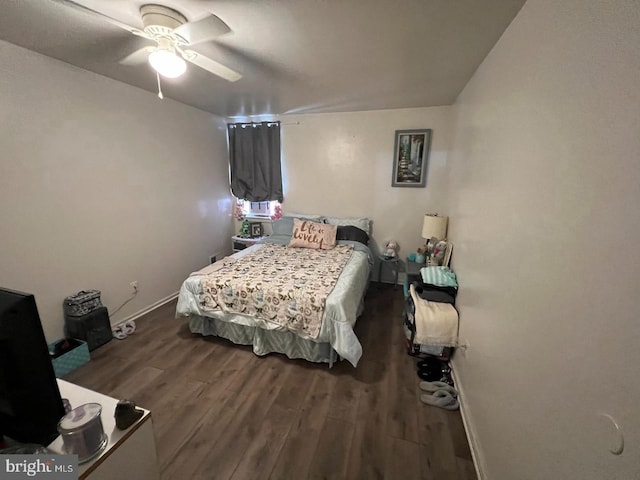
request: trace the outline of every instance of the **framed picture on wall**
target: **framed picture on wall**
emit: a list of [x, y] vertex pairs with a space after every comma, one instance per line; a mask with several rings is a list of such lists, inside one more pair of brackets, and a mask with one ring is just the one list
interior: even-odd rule
[[392, 187], [425, 187], [426, 183], [427, 171], [432, 131], [431, 129], [422, 129], [420, 130], [397, 130], [395, 133], [395, 139], [393, 167]]

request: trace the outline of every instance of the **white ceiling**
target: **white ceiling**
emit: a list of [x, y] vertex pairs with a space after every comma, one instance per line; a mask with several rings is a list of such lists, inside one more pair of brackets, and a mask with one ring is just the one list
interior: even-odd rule
[[[75, 0], [80, 3], [141, 29], [139, 7], [146, 3], [158, 3], [178, 10], [191, 21], [200, 19], [210, 12], [218, 16], [231, 28], [231, 32], [192, 48], [240, 72], [244, 77], [232, 84], [191, 65], [183, 78], [162, 81], [165, 96], [224, 117], [270, 114], [352, 111], [446, 105], [451, 104], [526, 0], [141, 0]], [[156, 77], [148, 65], [122, 66], [118, 61], [149, 42], [109, 23], [51, 0], [0, 0], [0, 39], [153, 92], [157, 92]]]

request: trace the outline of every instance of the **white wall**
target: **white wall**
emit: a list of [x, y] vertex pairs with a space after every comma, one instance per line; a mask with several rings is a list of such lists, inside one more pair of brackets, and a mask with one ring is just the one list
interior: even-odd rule
[[[640, 55], [640, 6], [636, 1], [529, 0], [456, 101], [454, 145], [448, 164], [450, 181], [450, 235], [456, 246], [453, 262], [461, 283], [458, 300], [461, 340], [470, 344], [466, 352], [460, 350], [453, 360], [485, 478], [498, 480], [563, 478], [589, 480], [637, 478], [640, 473], [640, 418], [637, 413], [640, 388], [637, 371], [640, 360], [640, 306], [637, 292], [640, 281], [640, 262], [636, 244], [640, 234]], [[617, 445], [615, 429], [601, 414], [612, 414], [624, 429], [627, 449], [618, 458], [607, 451]]]
[[139, 294], [112, 319], [113, 324], [177, 292], [183, 279], [192, 271], [206, 265], [211, 254], [230, 251], [230, 201], [224, 120], [170, 100], [159, 101], [155, 95], [0, 41], [0, 125], [0, 286], [34, 293], [49, 342], [63, 335], [62, 301], [64, 297], [82, 289], [101, 289], [103, 302], [112, 311], [129, 297], [131, 280], [139, 281]]
[[[333, 216], [365, 216], [372, 219], [372, 238], [379, 249], [388, 239], [399, 241], [401, 259], [424, 244], [421, 234], [422, 220], [425, 213], [436, 211], [443, 214], [447, 149], [450, 142], [450, 107], [423, 108], [330, 114], [289, 115], [282, 117], [282, 157], [285, 194], [283, 212], [318, 213]], [[433, 129], [426, 188], [391, 187], [395, 130], [422, 129]], [[299, 125], [286, 125], [295, 122]]]

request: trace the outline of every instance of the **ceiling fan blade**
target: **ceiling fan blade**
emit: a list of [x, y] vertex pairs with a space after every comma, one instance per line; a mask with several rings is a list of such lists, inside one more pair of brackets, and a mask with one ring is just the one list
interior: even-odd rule
[[210, 40], [231, 31], [228, 25], [218, 17], [212, 14], [200, 20], [186, 23], [176, 28], [173, 32], [185, 40], [188, 45], [192, 45]]
[[218, 62], [191, 50], [181, 51], [184, 59], [211, 73], [220, 77], [230, 82], [234, 82], [242, 78], [241, 74], [225, 66]]
[[99, 17], [113, 25], [117, 26], [134, 34], [145, 38], [152, 39], [143, 31], [95, 10], [70, 0], [52, 0], [55, 2], [93, 16]]
[[148, 46], [137, 50], [120, 60], [119, 63], [125, 65], [129, 65], [133, 66], [142, 64], [147, 62], [150, 53], [156, 50], [156, 47], [152, 46]]

